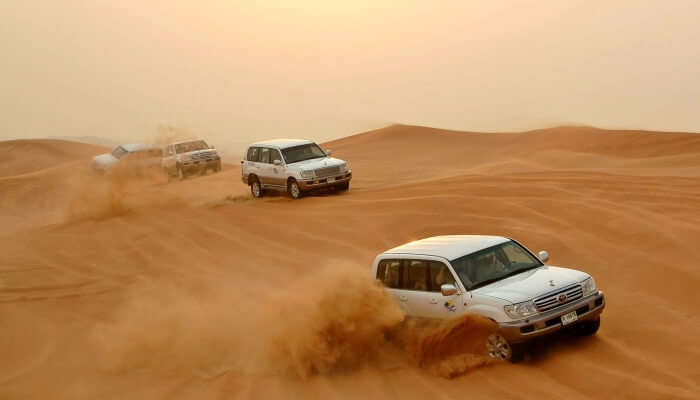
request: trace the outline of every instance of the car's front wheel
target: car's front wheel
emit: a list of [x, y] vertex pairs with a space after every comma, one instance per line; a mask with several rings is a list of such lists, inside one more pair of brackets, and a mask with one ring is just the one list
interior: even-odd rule
[[515, 363], [521, 361], [524, 355], [524, 351], [525, 349], [524, 344], [510, 344], [500, 333], [495, 333], [488, 336], [486, 340], [486, 349], [488, 354], [491, 358], [498, 359]]
[[303, 194], [299, 185], [297, 181], [293, 179], [290, 179], [288, 183], [288, 192], [293, 199], [297, 199], [302, 198]]

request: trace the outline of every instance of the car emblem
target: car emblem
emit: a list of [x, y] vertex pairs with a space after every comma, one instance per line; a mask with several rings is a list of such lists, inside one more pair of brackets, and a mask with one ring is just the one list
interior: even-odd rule
[[550, 280], [549, 282], [550, 286], [553, 286], [551, 287], [555, 286], [555, 284], [553, 280]]
[[567, 301], [568, 299], [567, 295], [565, 294], [560, 294], [558, 297], [558, 301], [559, 303], [563, 303]]

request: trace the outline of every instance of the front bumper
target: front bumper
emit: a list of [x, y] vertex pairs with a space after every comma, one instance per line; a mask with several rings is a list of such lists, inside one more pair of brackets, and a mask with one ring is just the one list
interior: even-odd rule
[[576, 310], [578, 319], [574, 322], [566, 325], [566, 327], [575, 325], [583, 321], [588, 321], [597, 318], [602, 312], [605, 307], [605, 299], [602, 290], [598, 292], [561, 307], [521, 320], [510, 322], [499, 323], [499, 328], [502, 335], [511, 343], [515, 343], [527, 341], [543, 335], [550, 334], [563, 328], [561, 320], [561, 316]]
[[221, 161], [220, 157], [215, 159], [203, 160], [183, 162], [181, 165], [183, 172], [201, 171], [207, 169], [220, 169]]
[[353, 172], [349, 171], [343, 174], [324, 178], [320, 179], [315, 178], [298, 181], [299, 185], [302, 190], [306, 191], [323, 188], [343, 185], [348, 182], [352, 179], [352, 173]]

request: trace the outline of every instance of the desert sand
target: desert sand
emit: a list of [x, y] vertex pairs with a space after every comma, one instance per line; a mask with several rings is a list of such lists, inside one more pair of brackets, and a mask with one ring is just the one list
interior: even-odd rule
[[[397, 125], [337, 140], [324, 145], [349, 162], [355, 176], [349, 193], [313, 195], [298, 201], [280, 195], [254, 200], [241, 182], [237, 159], [221, 173], [174, 182], [93, 176], [88, 169], [89, 158], [105, 149], [71, 142], [38, 140], [0, 142], [0, 399], [307, 398], [475, 399], [480, 398], [700, 398], [700, 266], [700, 134], [602, 130], [584, 127], [564, 127], [520, 133], [470, 133]], [[521, 365], [487, 361], [480, 352], [480, 336], [487, 327], [470, 319], [424, 330], [402, 323], [401, 311], [371, 281], [369, 267], [376, 253], [407, 241], [439, 234], [491, 234], [515, 237], [533, 250], [549, 250], [552, 264], [582, 269], [592, 274], [608, 298], [600, 332], [590, 339], [558, 335], [539, 344]]]

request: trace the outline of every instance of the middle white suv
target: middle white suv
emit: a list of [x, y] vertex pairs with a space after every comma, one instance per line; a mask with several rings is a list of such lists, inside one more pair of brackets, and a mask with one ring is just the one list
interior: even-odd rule
[[331, 157], [331, 150], [322, 150], [314, 141], [294, 139], [276, 139], [251, 144], [247, 149], [241, 162], [242, 182], [250, 186], [252, 195], [257, 198], [263, 197], [265, 190], [287, 191], [294, 200], [302, 197], [305, 192], [317, 189], [331, 187], [344, 191], [348, 190], [353, 174], [344, 160]]
[[486, 350], [491, 357], [517, 362], [523, 355], [524, 343], [536, 337], [548, 334], [567, 326], [575, 326], [584, 335], [595, 335], [600, 325], [600, 316], [605, 306], [604, 293], [597, 289], [595, 282], [589, 274], [577, 270], [546, 265], [549, 255], [543, 250], [537, 256], [515, 240], [499, 236], [456, 235], [433, 237], [416, 241], [388, 250], [377, 256], [373, 264], [372, 277], [382, 282], [410, 317], [443, 319], [469, 313], [480, 315], [493, 321], [499, 330], [486, 339]]

